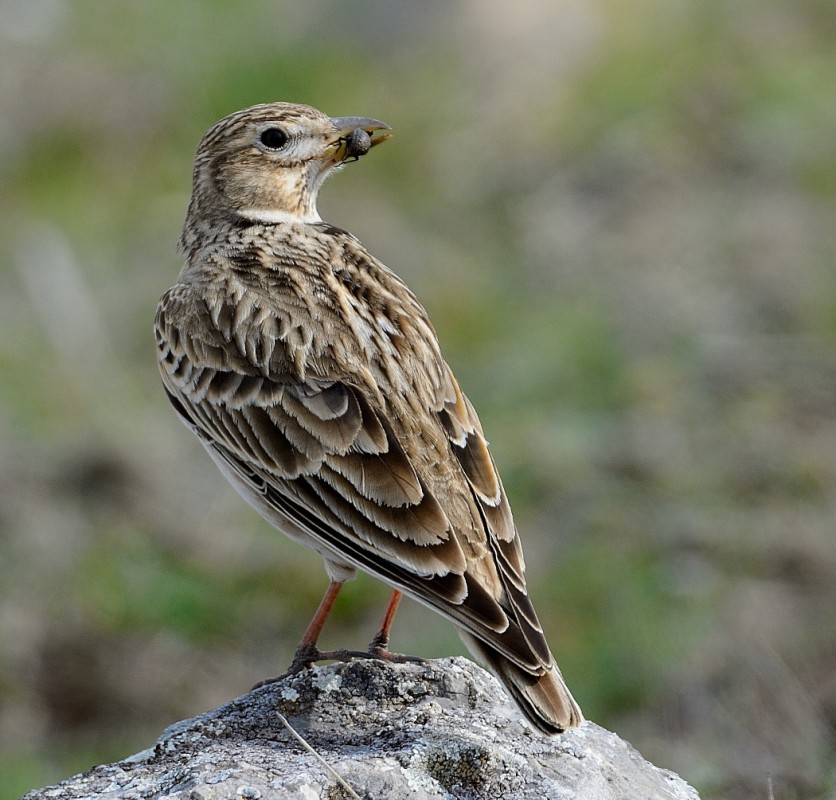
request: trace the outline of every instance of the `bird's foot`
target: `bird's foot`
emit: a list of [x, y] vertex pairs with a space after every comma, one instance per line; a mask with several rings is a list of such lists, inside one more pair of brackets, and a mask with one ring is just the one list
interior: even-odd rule
[[357, 650], [339, 649], [328, 651], [322, 651], [313, 644], [304, 644], [297, 648], [293, 660], [285, 673], [276, 677], [263, 680], [253, 686], [252, 690], [275, 683], [285, 678], [296, 674], [320, 661], [339, 661], [346, 662], [358, 659], [372, 659], [386, 661], [393, 663], [426, 663], [426, 659], [416, 656], [395, 653], [388, 650], [388, 642], [375, 638], [370, 644], [368, 650], [362, 651]]
[[390, 652], [385, 646], [376, 645], [372, 643], [366, 651], [341, 649], [320, 652], [317, 661], [323, 661], [330, 660], [346, 662], [354, 660], [372, 659], [386, 661], [394, 663], [405, 663], [410, 662], [425, 663], [425, 659], [419, 657]]
[[420, 657], [390, 652], [388, 648], [389, 642], [388, 636], [378, 635], [372, 640], [364, 657], [388, 661], [394, 663], [426, 663], [426, 659]]
[[266, 679], [257, 683], [252, 687], [251, 691], [280, 681], [290, 676], [297, 674], [319, 660], [327, 660], [333, 657], [331, 653], [321, 651], [312, 643], [304, 643], [299, 645], [294, 655], [292, 662], [286, 671], [278, 676]]

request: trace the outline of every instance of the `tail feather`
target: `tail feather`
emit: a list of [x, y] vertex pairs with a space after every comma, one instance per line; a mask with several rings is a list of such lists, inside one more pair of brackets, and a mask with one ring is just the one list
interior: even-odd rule
[[541, 732], [548, 735], [562, 732], [568, 728], [579, 726], [584, 720], [581, 710], [571, 694], [554, 660], [538, 674], [522, 669], [482, 641], [462, 631], [462, 637], [468, 647], [501, 681], [527, 719]]

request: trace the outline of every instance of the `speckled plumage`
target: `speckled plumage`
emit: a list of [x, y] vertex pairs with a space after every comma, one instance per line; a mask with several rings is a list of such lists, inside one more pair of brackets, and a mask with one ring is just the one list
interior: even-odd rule
[[195, 161], [193, 193], [180, 245], [187, 259], [176, 284], [162, 297], [155, 316], [158, 359], [164, 386], [173, 406], [238, 491], [275, 527], [323, 555], [331, 579], [344, 582], [360, 567], [453, 620], [467, 644], [499, 676], [530, 720], [548, 734], [579, 724], [583, 719], [555, 664], [526, 591], [522, 551], [506, 497], [475, 412], [441, 355], [437, 338], [423, 307], [399, 278], [367, 252], [353, 235], [321, 221], [315, 207], [318, 190], [328, 173], [389, 137], [383, 123], [363, 118], [332, 119], [309, 106], [279, 103], [251, 107], [221, 120], [202, 138]]

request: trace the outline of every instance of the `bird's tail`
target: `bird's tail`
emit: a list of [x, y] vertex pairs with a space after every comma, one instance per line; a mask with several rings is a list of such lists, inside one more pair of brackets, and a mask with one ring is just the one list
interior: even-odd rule
[[483, 642], [462, 631], [467, 645], [501, 681], [527, 719], [544, 734], [551, 735], [580, 725], [584, 720], [581, 710], [571, 694], [554, 660], [538, 673], [525, 670]]

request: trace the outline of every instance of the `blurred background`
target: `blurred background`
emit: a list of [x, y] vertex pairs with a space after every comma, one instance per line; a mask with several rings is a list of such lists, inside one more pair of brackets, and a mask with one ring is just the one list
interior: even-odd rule
[[[410, 284], [428, 308], [454, 370], [478, 409], [504, 478], [528, 555], [530, 588], [565, 676], [589, 718], [617, 732], [658, 765], [675, 770], [710, 798], [788, 798], [833, 798], [836, 791], [836, 116], [836, 18], [828, 0], [540, 0], [401, 3], [372, 0], [130, 2], [0, 0], [0, 800], [149, 746], [165, 726], [245, 692], [255, 681], [283, 671], [326, 583], [320, 559], [277, 535], [237, 497], [169, 407], [159, 386], [151, 329], [155, 303], [180, 270], [175, 245], [188, 201], [192, 155], [202, 132], [222, 116], [256, 101], [307, 101], [333, 115], [371, 115], [392, 124], [396, 138], [327, 184], [319, 206], [324, 218], [350, 230]], [[347, 587], [323, 638], [323, 646], [363, 646], [375, 631], [388, 590], [364, 576]], [[465, 652], [450, 624], [408, 602], [394, 631], [393, 648], [432, 657]]]

